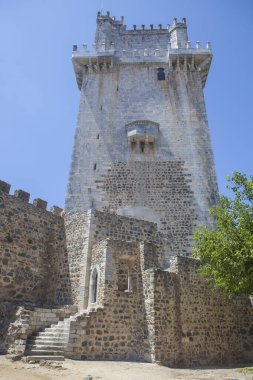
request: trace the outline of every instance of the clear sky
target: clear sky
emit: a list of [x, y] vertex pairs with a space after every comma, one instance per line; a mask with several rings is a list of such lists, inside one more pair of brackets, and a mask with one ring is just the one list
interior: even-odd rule
[[205, 90], [205, 96], [220, 192], [225, 194], [225, 176], [236, 170], [252, 175], [253, 141], [252, 114], [253, 108], [252, 86], [253, 80], [253, 0], [91, 0], [0, 0], [0, 102], [0, 178], [12, 185], [11, 194], [16, 189], [22, 189], [31, 193], [31, 199], [39, 197], [48, 201], [50, 206], [55, 204], [63, 207], [71, 158], [75, 125], [78, 110], [79, 96], [71, 61], [72, 45], [86, 43], [91, 47], [94, 37], [97, 11], [102, 9], [104, 13], [108, 10], [118, 18], [124, 14], [126, 26], [131, 29], [133, 24], [165, 24], [172, 23], [173, 17], [187, 17], [189, 39], [193, 44], [198, 40], [204, 44], [209, 39], [212, 43], [214, 57]]

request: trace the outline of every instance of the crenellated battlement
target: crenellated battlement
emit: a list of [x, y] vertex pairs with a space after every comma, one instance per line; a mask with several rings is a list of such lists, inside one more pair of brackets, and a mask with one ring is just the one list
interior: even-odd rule
[[124, 25], [124, 16], [121, 16], [121, 18], [117, 20], [115, 16], [111, 16], [109, 11], [107, 11], [104, 15], [100, 12], [97, 13], [97, 23], [102, 22], [107, 22], [114, 26], [119, 27], [124, 30], [131, 33], [132, 32], [165, 32], [169, 32], [176, 27], [186, 28], [187, 27], [186, 22], [186, 18], [182, 18], [181, 22], [178, 22], [177, 18], [173, 18], [173, 23], [171, 24], [167, 24], [165, 28], [164, 28], [162, 24], [158, 24], [155, 28], [154, 24], [150, 24], [147, 28], [145, 24], [141, 25], [139, 29], [137, 25], [133, 25], [133, 29], [128, 29], [127, 25]]
[[97, 24], [95, 40], [96, 44], [105, 44], [105, 50], [108, 50], [112, 43], [114, 44], [116, 50], [130, 48], [135, 49], [141, 46], [148, 48], [151, 47], [155, 48], [164, 47], [170, 42], [172, 43], [172, 47], [179, 47], [184, 46], [188, 39], [186, 20], [184, 17], [179, 23], [175, 17], [172, 24], [167, 24], [165, 28], [161, 23], [156, 26], [152, 23], [148, 28], [144, 23], [139, 27], [134, 24], [132, 29], [127, 29], [127, 26], [123, 24], [124, 20], [123, 16], [119, 21], [115, 17], [111, 17], [109, 11], [104, 16], [99, 11], [97, 18]]
[[[15, 190], [13, 195], [9, 194], [10, 193], [11, 185], [8, 183], [4, 181], [0, 180], [0, 194], [2, 193], [1, 192], [6, 194], [10, 196], [11, 197], [18, 199], [24, 202], [25, 203], [29, 203], [30, 197], [30, 193], [20, 189]], [[44, 200], [36, 197], [31, 205], [43, 211], [47, 211], [47, 206], [48, 202]], [[49, 209], [51, 213], [57, 216], [61, 216], [63, 212], [63, 209], [57, 206], [53, 206]]]
[[209, 41], [204, 46], [198, 41], [192, 45], [188, 38], [187, 29], [186, 18], [183, 18], [180, 22], [174, 17], [172, 24], [168, 24], [164, 29], [162, 23], [155, 27], [152, 23], [148, 28], [144, 23], [139, 27], [133, 24], [133, 28], [128, 30], [126, 25], [123, 25], [124, 17], [121, 17], [118, 21], [115, 17], [111, 17], [109, 11], [104, 15], [99, 11], [97, 18], [97, 26], [95, 40], [91, 50], [85, 43], [81, 46], [73, 45], [72, 58], [74, 68], [79, 89], [81, 89], [84, 74], [88, 73], [105, 72], [111, 71], [116, 66], [122, 64], [137, 64], [141, 63], [150, 64], [164, 64], [169, 65], [170, 69], [183, 67], [184, 71], [187, 67], [192, 70], [195, 69], [201, 71], [201, 78], [203, 87], [204, 87], [212, 57], [211, 45]]

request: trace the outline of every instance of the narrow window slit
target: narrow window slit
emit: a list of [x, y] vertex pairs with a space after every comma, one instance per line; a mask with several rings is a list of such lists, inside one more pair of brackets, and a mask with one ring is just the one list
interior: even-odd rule
[[98, 273], [96, 268], [94, 268], [94, 269], [91, 276], [90, 293], [90, 301], [91, 303], [95, 303], [97, 302], [98, 284]]

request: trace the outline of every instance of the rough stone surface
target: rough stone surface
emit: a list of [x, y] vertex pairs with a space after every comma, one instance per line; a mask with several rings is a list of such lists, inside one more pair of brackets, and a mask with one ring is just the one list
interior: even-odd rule
[[0, 301], [8, 301], [31, 302], [39, 304], [63, 304], [70, 303], [70, 289], [68, 259], [67, 255], [64, 222], [60, 217], [29, 204], [16, 196], [9, 195], [4, 192], [0, 191], [0, 258], [1, 262], [0, 275]]
[[[103, 181], [103, 187], [109, 199], [110, 207], [110, 211], [114, 211], [124, 215], [130, 215], [134, 213], [136, 218], [145, 219], [157, 223], [160, 231], [170, 238], [172, 246], [171, 249], [174, 254], [188, 254], [191, 241], [191, 236], [196, 225], [197, 215], [195, 211], [193, 194], [190, 185], [192, 180], [185, 171], [183, 163], [179, 161], [167, 161], [145, 162], [135, 161], [127, 163], [115, 163]], [[155, 210], [151, 213], [150, 207]]]
[[6, 193], [8, 194], [10, 190], [11, 186], [11, 185], [1, 180], [0, 181], [0, 189], [1, 191]]
[[[70, 323], [70, 336], [66, 355], [71, 358], [82, 359], [105, 359], [157, 361], [163, 364], [177, 366], [191, 366], [241, 362], [252, 359], [253, 335], [253, 310], [249, 301], [242, 298], [230, 300], [220, 293], [210, 288], [198, 274], [199, 261], [181, 256], [171, 260], [171, 267], [165, 271], [160, 268], [161, 247], [159, 243], [160, 235], [155, 233], [156, 228], [154, 224], [129, 218], [97, 211], [93, 211], [79, 216], [75, 215], [77, 225], [89, 216], [89, 244], [79, 244], [80, 252], [76, 247], [74, 256], [84, 262], [85, 267], [90, 269], [83, 273], [89, 279], [75, 278], [75, 288], [84, 286], [84, 291], [80, 293], [81, 303], [75, 298], [75, 302], [84, 307]], [[92, 274], [95, 268], [98, 274], [97, 293], [96, 303], [92, 299]], [[72, 224], [72, 239], [74, 229]]]
[[25, 190], [15, 190], [14, 195], [16, 197], [26, 202], [29, 202], [30, 196], [30, 194], [29, 193], [24, 191]]

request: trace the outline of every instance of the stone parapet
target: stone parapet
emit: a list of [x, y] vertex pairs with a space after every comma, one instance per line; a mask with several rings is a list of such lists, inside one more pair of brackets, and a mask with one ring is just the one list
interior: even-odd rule
[[9, 194], [9, 193], [11, 187], [11, 185], [6, 182], [3, 182], [5, 181], [0, 180], [0, 191], [4, 192], [8, 194]]
[[[25, 203], [28, 203], [30, 198], [30, 193], [20, 189], [15, 190], [13, 195], [9, 194], [11, 187], [11, 185], [4, 181], [0, 180], [0, 198], [2, 193], [8, 194], [10, 198], [15, 198]], [[39, 209], [43, 211], [47, 211], [47, 201], [40, 199], [41, 198], [37, 198], [33, 200], [33, 204], [32, 205]], [[52, 206], [51, 210], [50, 210], [54, 215], [58, 216], [62, 216], [62, 213], [63, 209], [57, 206]]]
[[2, 184], [0, 192], [0, 219], [1, 223], [0, 236], [0, 242], [1, 246], [0, 253], [1, 270], [0, 275], [0, 301], [26, 302], [30, 302], [34, 304], [60, 304], [71, 303], [68, 260], [66, 248], [64, 220], [61, 216], [60, 207], [49, 213], [46, 209], [47, 202], [40, 199], [34, 200], [33, 204], [28, 203], [30, 194], [22, 190], [16, 190], [14, 195], [10, 195], [5, 191], [9, 188]]
[[23, 190], [15, 190], [14, 195], [14, 197], [18, 198], [24, 201], [25, 202], [29, 202], [30, 196], [31, 195], [27, 192]]

